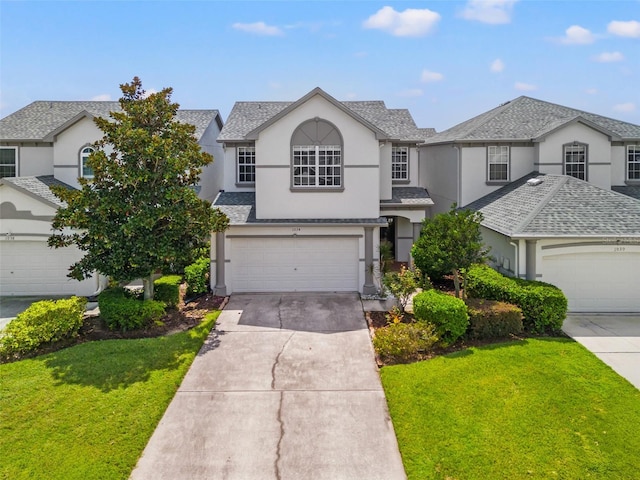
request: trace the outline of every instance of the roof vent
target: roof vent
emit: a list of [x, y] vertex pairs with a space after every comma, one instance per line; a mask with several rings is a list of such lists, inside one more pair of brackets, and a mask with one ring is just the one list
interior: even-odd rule
[[532, 178], [528, 180], [527, 180], [526, 184], [532, 186], [536, 186], [544, 182], [543, 181], [541, 178]]

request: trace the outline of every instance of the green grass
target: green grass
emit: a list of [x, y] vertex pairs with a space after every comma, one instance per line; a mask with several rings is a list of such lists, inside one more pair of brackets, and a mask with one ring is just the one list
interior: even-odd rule
[[472, 349], [414, 364], [383, 367], [381, 376], [408, 479], [593, 479], [640, 479], [640, 392], [580, 345], [569, 339], [533, 339]]
[[0, 366], [0, 479], [112, 479], [127, 478], [213, 325], [219, 311], [208, 315], [203, 323], [189, 331], [163, 337], [133, 340], [113, 340], [87, 343], [46, 355]]

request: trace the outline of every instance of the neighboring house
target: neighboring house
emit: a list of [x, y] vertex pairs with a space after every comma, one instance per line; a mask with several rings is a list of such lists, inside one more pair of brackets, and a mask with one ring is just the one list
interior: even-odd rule
[[[37, 101], [0, 120], [0, 178], [0, 220], [0, 295], [66, 295], [70, 294], [89, 295], [97, 291], [97, 279], [80, 282], [67, 278], [68, 268], [82, 256], [77, 248], [50, 249], [46, 242], [51, 233], [51, 220], [62, 203], [50, 192], [49, 185], [56, 184], [78, 189], [78, 177], [90, 177], [92, 173], [85, 163], [93, 148], [92, 144], [103, 136], [93, 121], [94, 116], [108, 118], [109, 112], [121, 110], [118, 102], [70, 101]], [[179, 121], [192, 124], [196, 127], [196, 135], [203, 150], [212, 154], [219, 161], [203, 169], [199, 196], [212, 201], [221, 187], [223, 153], [216, 140], [223, 124], [218, 110], [180, 110], [176, 116]]]
[[420, 167], [418, 145], [435, 132], [431, 129], [418, 129], [409, 112], [403, 109], [388, 109], [382, 101], [338, 101], [317, 87], [296, 102], [239, 102], [235, 104], [218, 139], [225, 151], [223, 189], [214, 202], [231, 220], [229, 229], [212, 237], [212, 286], [217, 293], [264, 291], [359, 291], [368, 295], [377, 291], [374, 278], [377, 264], [380, 232], [393, 241], [397, 260], [407, 261], [412, 243], [419, 233], [420, 225], [433, 203], [419, 181]]
[[[423, 162], [421, 179], [435, 201], [433, 212], [447, 211], [452, 203], [481, 211], [485, 218], [482, 223], [484, 240], [491, 248], [495, 266], [505, 273], [523, 278], [542, 280], [559, 286], [568, 297], [570, 311], [639, 312], [640, 246], [640, 126], [526, 97], [521, 97], [427, 139], [420, 153]], [[539, 177], [541, 181], [526, 182]]]

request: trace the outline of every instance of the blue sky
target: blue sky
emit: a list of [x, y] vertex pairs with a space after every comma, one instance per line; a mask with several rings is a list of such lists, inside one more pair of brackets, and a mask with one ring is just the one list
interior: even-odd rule
[[640, 0], [578, 1], [490, 0], [452, 1], [255, 1], [37, 1], [0, 1], [0, 116], [5, 116], [35, 100], [117, 100], [121, 94], [118, 85], [139, 76], [147, 90], [174, 87], [173, 99], [184, 108], [219, 108], [225, 120], [236, 100], [295, 100], [318, 85], [338, 100], [384, 100], [389, 108], [409, 108], [419, 127], [433, 127], [440, 131], [519, 96], [525, 95], [640, 124]]

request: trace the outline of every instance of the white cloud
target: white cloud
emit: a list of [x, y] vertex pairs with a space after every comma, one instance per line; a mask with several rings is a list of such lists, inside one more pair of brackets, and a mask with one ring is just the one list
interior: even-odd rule
[[464, 19], [477, 21], [489, 24], [503, 24], [510, 23], [513, 6], [517, 0], [469, 0], [461, 14]]
[[587, 29], [577, 25], [573, 25], [566, 29], [565, 36], [560, 39], [560, 42], [569, 45], [584, 45], [593, 43], [595, 40], [595, 35]]
[[490, 71], [496, 73], [502, 72], [504, 70], [505, 66], [504, 62], [500, 59], [498, 58], [491, 63], [490, 67]]
[[522, 82], [517, 82], [514, 84], [514, 88], [519, 91], [532, 91], [537, 90], [538, 87], [535, 85]]
[[634, 38], [640, 38], [640, 22], [632, 20], [633, 21], [611, 21], [608, 25], [607, 29], [609, 33], [620, 36]]
[[624, 60], [624, 56], [622, 53], [615, 51], [617, 52], [604, 52], [600, 54], [593, 57], [593, 60], [597, 62], [604, 63], [618, 62]]
[[111, 95], [109, 94], [100, 94], [91, 98], [91, 101], [111, 101]]
[[232, 28], [248, 33], [265, 36], [280, 36], [284, 35], [283, 31], [279, 28], [275, 26], [271, 26], [264, 23], [265, 22], [259, 21], [261, 22], [249, 23], [233, 23]]
[[614, 105], [613, 110], [617, 111], [618, 112], [626, 112], [624, 113], [634, 112], [636, 109], [636, 105], [632, 102], [628, 102], [626, 103], [618, 104]]
[[440, 73], [430, 71], [424, 68], [421, 74], [421, 81], [424, 83], [428, 83], [441, 81], [444, 79], [444, 75]]
[[158, 92], [156, 89], [152, 88], [144, 91], [143, 99], [144, 98], [148, 98], [150, 95], [158, 93]]
[[398, 92], [397, 95], [401, 97], [418, 97], [423, 96], [423, 91], [420, 89], [416, 88], [414, 89], [408, 89]]
[[439, 13], [426, 9], [409, 9], [399, 12], [389, 6], [385, 6], [362, 23], [363, 27], [370, 29], [378, 29], [390, 33], [395, 36], [406, 37], [416, 37], [423, 36], [431, 32], [439, 21], [441, 17]]
[[590, 95], [594, 95], [598, 93], [598, 90], [595, 88], [589, 88], [585, 90], [585, 94], [586, 93]]

